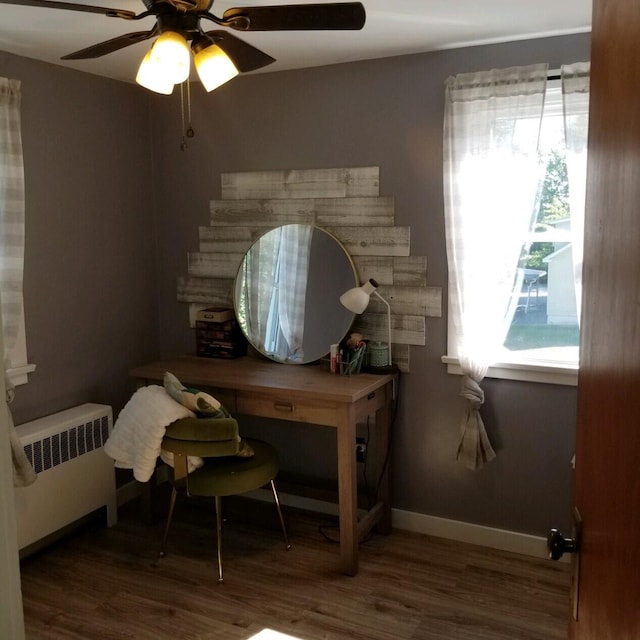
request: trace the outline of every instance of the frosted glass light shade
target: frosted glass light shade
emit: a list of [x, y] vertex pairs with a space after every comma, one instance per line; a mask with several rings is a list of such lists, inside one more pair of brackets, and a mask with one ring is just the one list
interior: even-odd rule
[[162, 69], [165, 76], [172, 84], [178, 84], [183, 82], [188, 79], [190, 68], [190, 50], [186, 40], [182, 35], [175, 31], [168, 30], [162, 33], [155, 42], [150, 52], [151, 56], [151, 61]]
[[143, 59], [136, 76], [136, 82], [140, 85], [148, 89], [157, 93], [168, 95], [172, 93], [174, 85], [167, 77], [164, 73], [162, 67], [153, 60], [151, 54], [153, 46], [147, 53]]
[[206, 91], [209, 92], [215, 89], [234, 77], [239, 74], [238, 70], [226, 53], [217, 44], [212, 44], [204, 48], [198, 50], [194, 48], [194, 60], [196, 69], [200, 79]]

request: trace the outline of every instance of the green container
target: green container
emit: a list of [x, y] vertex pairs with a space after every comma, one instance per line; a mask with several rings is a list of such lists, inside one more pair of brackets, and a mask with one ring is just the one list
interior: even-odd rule
[[368, 363], [370, 367], [383, 367], [388, 365], [388, 347], [387, 343], [379, 342], [373, 342], [368, 345], [368, 353], [369, 359]]

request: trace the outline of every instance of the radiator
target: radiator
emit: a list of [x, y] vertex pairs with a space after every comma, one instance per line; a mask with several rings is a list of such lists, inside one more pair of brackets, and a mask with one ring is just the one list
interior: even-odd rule
[[112, 430], [112, 407], [105, 405], [88, 403], [15, 427], [25, 451], [37, 474], [37, 479], [31, 486], [14, 488], [18, 544], [20, 550], [44, 539], [98, 509], [106, 507], [107, 527], [116, 523], [117, 513], [114, 461], [104, 453], [102, 448]]

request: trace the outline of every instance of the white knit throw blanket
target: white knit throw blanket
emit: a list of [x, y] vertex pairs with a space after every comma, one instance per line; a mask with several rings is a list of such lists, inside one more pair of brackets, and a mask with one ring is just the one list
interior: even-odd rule
[[[161, 445], [167, 426], [176, 420], [187, 417], [194, 417], [193, 412], [177, 402], [165, 391], [164, 387], [155, 385], [138, 388], [119, 415], [111, 434], [104, 446], [105, 453], [115, 460], [115, 466], [119, 468], [133, 469], [134, 479], [146, 483], [151, 477], [155, 469], [157, 459], [161, 452]], [[202, 465], [202, 459], [189, 457], [190, 471]]]

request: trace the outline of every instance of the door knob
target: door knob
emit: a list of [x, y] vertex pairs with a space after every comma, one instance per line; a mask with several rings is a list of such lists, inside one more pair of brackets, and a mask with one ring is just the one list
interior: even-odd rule
[[557, 529], [551, 529], [547, 537], [547, 548], [550, 560], [558, 560], [562, 557], [564, 553], [577, 553], [578, 549], [577, 539], [573, 538], [565, 538], [563, 534]]

